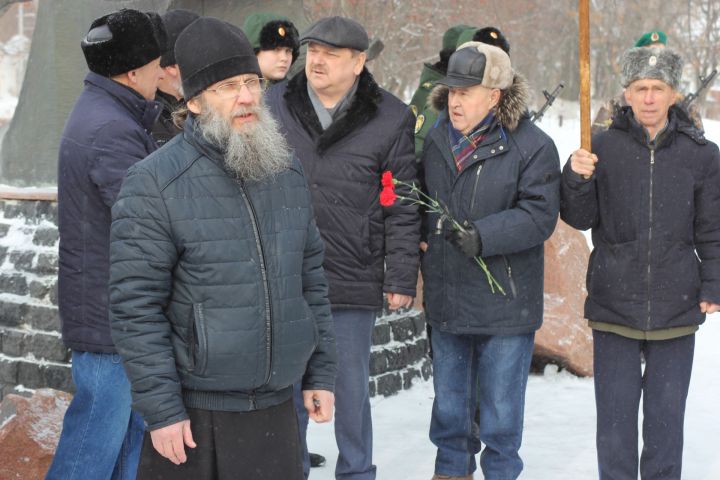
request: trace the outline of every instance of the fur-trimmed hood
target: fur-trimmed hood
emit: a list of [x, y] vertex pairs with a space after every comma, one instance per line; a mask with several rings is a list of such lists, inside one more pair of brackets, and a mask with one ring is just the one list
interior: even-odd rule
[[[513, 132], [517, 127], [522, 117], [527, 112], [527, 105], [530, 99], [530, 90], [528, 82], [522, 75], [515, 72], [512, 85], [507, 89], [502, 91], [501, 99], [496, 109], [496, 116], [501, 125], [506, 129]], [[437, 84], [428, 97], [427, 103], [430, 107], [439, 112], [446, 111], [448, 104], [448, 97], [449, 89], [446, 85]]]

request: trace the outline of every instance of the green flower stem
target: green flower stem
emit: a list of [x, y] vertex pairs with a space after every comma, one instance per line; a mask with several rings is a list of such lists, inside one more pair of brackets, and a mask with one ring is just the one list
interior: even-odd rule
[[[443, 216], [452, 223], [453, 228], [460, 231], [465, 231], [464, 227], [457, 222], [450, 214], [448, 210], [436, 200], [427, 195], [414, 184], [410, 184], [393, 178], [393, 184], [408, 187], [411, 193], [415, 193], [417, 197], [409, 197], [397, 194], [397, 198], [407, 201], [411, 204], [424, 206], [429, 211]], [[485, 274], [492, 293], [499, 292], [503, 295], [507, 295], [498, 281], [494, 277], [480, 255], [473, 258]]]

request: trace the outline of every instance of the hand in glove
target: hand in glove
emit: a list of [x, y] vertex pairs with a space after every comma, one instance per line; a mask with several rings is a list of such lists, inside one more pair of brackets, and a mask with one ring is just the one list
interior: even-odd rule
[[446, 239], [460, 250], [468, 257], [473, 258], [480, 255], [482, 251], [482, 244], [479, 232], [477, 230], [472, 224], [465, 223], [464, 230], [453, 230], [446, 235]]

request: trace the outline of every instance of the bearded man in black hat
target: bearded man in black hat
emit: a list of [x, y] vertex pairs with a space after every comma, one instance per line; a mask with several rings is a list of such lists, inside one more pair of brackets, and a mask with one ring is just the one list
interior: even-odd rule
[[[580, 230], [592, 229], [593, 249], [588, 267], [585, 315], [593, 332], [598, 464], [600, 480], [637, 478], [638, 467], [643, 479], [681, 479], [684, 417], [694, 356], [695, 334], [707, 316], [720, 310], [720, 154], [716, 145], [706, 139], [676, 103], [684, 60], [673, 49], [636, 47], [626, 51], [621, 60], [625, 106], [617, 109], [609, 129], [592, 136], [593, 154], [581, 148], [573, 153], [563, 170], [561, 216], [566, 223]], [[643, 406], [642, 455], [638, 455], [638, 412], [641, 397]]]
[[335, 376], [335, 347], [327, 283], [322, 266], [324, 246], [313, 217], [310, 192], [301, 168], [263, 102], [262, 80], [256, 55], [244, 34], [221, 20], [203, 17], [190, 24], [179, 36], [175, 49], [189, 111], [183, 132], [129, 171], [113, 210], [110, 288], [113, 336], [130, 379], [134, 404], [148, 425], [139, 468], [140, 478], [227, 479], [241, 478], [298, 480], [303, 478], [297, 423], [292, 396], [294, 383], [301, 383], [305, 409], [316, 422], [332, 419]]
[[163, 76], [158, 83], [158, 87], [155, 99], [162, 105], [162, 112], [151, 133], [160, 147], [182, 131], [173, 121], [173, 113], [184, 108], [182, 85], [179, 69], [175, 60], [174, 46], [179, 34], [191, 23], [200, 16], [188, 10], [176, 9], [165, 13], [162, 18], [167, 34], [167, 51], [161, 56], [160, 65], [163, 70]]
[[68, 119], [61, 139], [58, 168], [59, 256], [59, 309], [63, 341], [72, 351], [72, 371], [76, 392], [65, 416], [61, 438], [47, 478], [64, 480], [97, 478], [134, 479], [142, 440], [143, 422], [139, 415], [131, 410], [130, 387], [111, 338], [108, 308], [109, 247], [110, 209], [116, 198], [126, 169], [158, 148], [148, 132], [160, 114], [160, 107], [153, 99], [162, 71], [158, 64], [165, 49], [166, 35], [159, 15], [135, 10], [120, 10], [96, 19], [80, 43], [90, 71], [85, 78], [85, 86]]

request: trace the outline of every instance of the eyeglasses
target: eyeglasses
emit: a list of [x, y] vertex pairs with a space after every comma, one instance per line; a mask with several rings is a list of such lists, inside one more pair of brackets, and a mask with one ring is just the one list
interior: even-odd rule
[[242, 82], [243, 81], [230, 82], [223, 84], [213, 89], [205, 89], [208, 91], [214, 92], [222, 99], [227, 99], [236, 98], [241, 94], [243, 86], [247, 87], [250, 93], [255, 94], [259, 93], [263, 90], [265, 85], [264, 78], [260, 77], [256, 77]]

